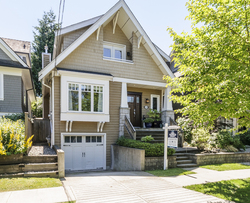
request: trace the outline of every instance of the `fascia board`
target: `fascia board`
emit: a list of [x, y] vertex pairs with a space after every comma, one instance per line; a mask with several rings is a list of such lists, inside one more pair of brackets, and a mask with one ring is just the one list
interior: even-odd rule
[[176, 77], [174, 75], [165, 62], [162, 58], [159, 53], [156, 49], [152, 42], [137, 20], [132, 12], [124, 1], [122, 1], [123, 8], [126, 12], [133, 23], [134, 23], [138, 30], [141, 34], [148, 45], [155, 55], [162, 65], [164, 69], [165, 70], [161, 70], [164, 72], [166, 71], [169, 75], [172, 78]]
[[17, 61], [23, 65], [24, 67], [28, 67], [26, 63], [22, 61], [22, 59], [8, 46], [0, 37], [0, 42], [5, 49], [6, 49], [8, 53], [6, 53], [12, 60]]
[[167, 84], [166, 83], [156, 82], [151, 81], [139, 80], [126, 78], [114, 77], [113, 80], [113, 82], [124, 82], [130, 84], [146, 85], [149, 86], [162, 87], [166, 87]]

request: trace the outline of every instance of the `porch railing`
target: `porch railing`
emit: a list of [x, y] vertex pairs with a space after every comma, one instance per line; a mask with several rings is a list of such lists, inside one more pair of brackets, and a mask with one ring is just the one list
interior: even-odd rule
[[125, 116], [125, 122], [124, 126], [128, 133], [132, 139], [136, 140], [136, 131], [132, 124], [126, 115]]

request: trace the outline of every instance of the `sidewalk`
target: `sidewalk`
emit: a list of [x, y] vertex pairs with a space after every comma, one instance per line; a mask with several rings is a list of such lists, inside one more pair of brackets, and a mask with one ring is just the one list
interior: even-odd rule
[[3, 203], [48, 203], [63, 202], [67, 202], [68, 200], [67, 195], [66, 197], [65, 191], [63, 187], [55, 187], [51, 188], [45, 188], [39, 189], [25, 190], [6, 192], [0, 192], [0, 202]]
[[197, 174], [192, 174], [179, 176], [175, 177], [161, 177], [164, 179], [169, 182], [173, 183], [180, 186], [184, 186], [197, 184], [201, 184], [211, 182], [216, 182], [224, 180], [239, 179], [249, 178], [250, 176], [250, 169], [237, 170], [223, 171], [219, 171], [211, 170], [203, 168], [184, 168], [184, 169], [192, 171], [196, 173]]

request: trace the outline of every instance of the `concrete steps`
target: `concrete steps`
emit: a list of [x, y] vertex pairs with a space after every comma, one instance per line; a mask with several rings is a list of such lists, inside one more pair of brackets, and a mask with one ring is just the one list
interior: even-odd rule
[[186, 168], [197, 167], [197, 164], [193, 163], [193, 161], [189, 159], [190, 158], [186, 155], [189, 153], [183, 153], [179, 152], [181, 153], [176, 152], [175, 154], [177, 157], [176, 156], [177, 166], [179, 168]]

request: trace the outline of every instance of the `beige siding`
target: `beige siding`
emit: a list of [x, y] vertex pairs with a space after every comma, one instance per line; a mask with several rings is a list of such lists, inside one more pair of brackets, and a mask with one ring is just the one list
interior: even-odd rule
[[128, 60], [132, 60], [132, 44], [127, 38], [118, 25], [116, 27], [115, 34], [113, 34], [113, 25], [112, 21], [104, 27], [103, 32], [103, 40], [109, 42], [120, 44], [126, 45], [126, 52], [130, 52], [130, 57], [125, 58]]
[[54, 115], [54, 124], [55, 140], [55, 145], [59, 146], [59, 147], [61, 146], [60, 129], [60, 124], [61, 126], [60, 119], [60, 77], [54, 77], [54, 110], [55, 108]]
[[[118, 62], [103, 60], [103, 29], [101, 29], [99, 39], [97, 42], [96, 37], [96, 32], [94, 33], [87, 39], [75, 50], [58, 65], [58, 67], [71, 69], [91, 71], [109, 73], [116, 77], [129, 78], [133, 79], [159, 82], [163, 82], [162, 78], [163, 74], [153, 60], [146, 50], [142, 44], [139, 50], [137, 47], [137, 37], [133, 34], [133, 44], [132, 48], [133, 60], [134, 64], [130, 64], [126, 63]], [[124, 34], [118, 30], [121, 29], [117, 27], [115, 35], [105, 37], [106, 40], [112, 40], [109, 38], [114, 38], [113, 40], [120, 43], [129, 43], [129, 41], [124, 40]], [[111, 32], [112, 27], [108, 25], [104, 28], [106, 34]], [[117, 40], [121, 38], [121, 41]]]
[[[147, 114], [149, 110], [149, 109], [146, 109], [143, 107], [148, 106], [150, 108], [151, 106], [151, 94], [160, 95], [160, 108], [161, 106], [162, 91], [160, 90], [146, 89], [140, 88], [128, 87], [127, 90], [129, 92], [137, 92], [142, 93], [142, 116]], [[147, 97], [150, 101], [150, 103], [146, 103], [145, 101]]]
[[63, 50], [64, 50], [78, 38], [91, 26], [87, 26], [87, 27], [82, 28], [73, 32], [68, 33], [64, 35], [63, 42]]
[[[109, 106], [110, 114], [110, 122], [105, 124], [103, 129], [103, 133], [106, 133], [106, 155], [107, 166], [110, 166], [111, 162], [110, 161], [111, 157], [110, 152], [110, 145], [115, 143], [118, 138], [119, 134], [119, 110], [121, 98], [121, 83], [115, 82], [110, 82], [110, 108]], [[72, 128], [72, 132], [77, 133], [97, 133], [97, 123], [95, 122], [73, 122]], [[55, 117], [55, 132], [56, 130], [55, 137], [56, 143], [60, 148], [61, 146], [61, 141], [60, 139], [61, 133], [65, 132], [66, 126], [66, 122], [62, 121], [61, 122], [59, 121], [60, 117], [56, 112]], [[55, 108], [59, 108], [60, 103], [57, 103], [58, 107]], [[58, 99], [55, 98], [55, 103]], [[57, 94], [57, 97], [61, 95]], [[57, 110], [58, 113], [61, 110]]]

